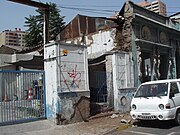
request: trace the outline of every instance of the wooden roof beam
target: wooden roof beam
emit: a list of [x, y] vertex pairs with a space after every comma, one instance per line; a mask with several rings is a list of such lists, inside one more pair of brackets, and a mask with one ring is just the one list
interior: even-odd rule
[[49, 10], [49, 5], [43, 3], [30, 0], [9, 0], [7, 1], [12, 1], [13, 2], [22, 4], [34, 7], [36, 7], [43, 10]]

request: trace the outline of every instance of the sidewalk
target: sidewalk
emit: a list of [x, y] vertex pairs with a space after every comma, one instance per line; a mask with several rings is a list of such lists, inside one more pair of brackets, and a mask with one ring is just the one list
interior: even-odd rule
[[53, 123], [47, 120], [43, 120], [26, 123], [13, 125], [3, 126], [0, 127], [0, 135], [46, 135], [102, 135], [107, 133], [121, 126], [122, 125], [124, 125], [123, 121], [130, 121], [131, 117], [127, 114], [114, 114], [111, 112], [107, 112], [109, 113], [103, 113], [90, 118], [88, 122], [83, 122], [65, 125], [56, 125]]

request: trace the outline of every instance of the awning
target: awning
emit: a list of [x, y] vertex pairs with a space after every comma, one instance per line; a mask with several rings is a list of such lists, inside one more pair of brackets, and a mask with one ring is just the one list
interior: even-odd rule
[[16, 61], [14, 62], [7, 62], [7, 64], [12, 64], [18, 66], [19, 66], [30, 69], [44, 69], [44, 65], [43, 56], [34, 56], [30, 59], [24, 60], [26, 59]]

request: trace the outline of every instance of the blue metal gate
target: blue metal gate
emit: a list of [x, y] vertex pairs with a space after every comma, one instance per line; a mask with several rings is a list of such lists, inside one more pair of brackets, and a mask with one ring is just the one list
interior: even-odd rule
[[45, 118], [45, 87], [44, 82], [45, 75], [44, 71], [0, 71], [0, 124], [11, 123], [15, 122], [27, 121], [36, 119], [41, 118]]
[[93, 84], [92, 81], [90, 85], [91, 95], [91, 100], [92, 102], [103, 103], [103, 102], [106, 103], [107, 101], [107, 78], [108, 73], [104, 71], [95, 71], [90, 74], [93, 76]]

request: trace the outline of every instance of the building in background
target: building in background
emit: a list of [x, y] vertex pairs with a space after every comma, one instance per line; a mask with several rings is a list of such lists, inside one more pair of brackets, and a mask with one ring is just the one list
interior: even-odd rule
[[14, 29], [16, 30], [11, 31], [13, 30], [6, 30], [1, 32], [0, 35], [0, 46], [3, 45], [8, 45], [21, 46], [25, 46], [25, 44], [23, 40], [23, 38], [26, 33], [27, 32], [23, 31], [19, 28], [20, 29], [16, 28]]
[[152, 2], [148, 2], [147, 0], [143, 0], [145, 1], [138, 3], [139, 6], [145, 7], [145, 8], [150, 10], [154, 12], [162, 15], [167, 16], [166, 8], [166, 4], [159, 0], [154, 1]]

